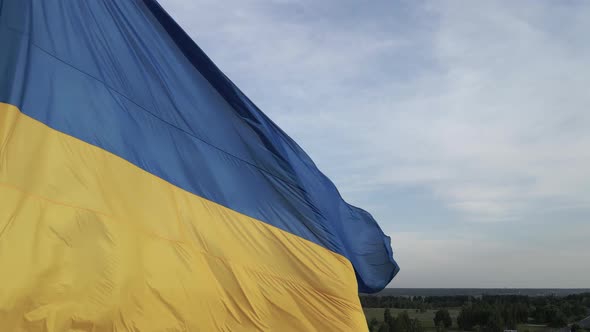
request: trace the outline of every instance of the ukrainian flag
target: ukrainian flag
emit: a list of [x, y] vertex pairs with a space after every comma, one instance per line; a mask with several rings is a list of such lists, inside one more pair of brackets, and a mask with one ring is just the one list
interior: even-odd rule
[[367, 329], [357, 293], [380, 291], [399, 270], [391, 253], [390, 242], [369, 214], [344, 202], [337, 190], [294, 141], [276, 126], [223, 74], [154, 0], [0, 0], [0, 331], [94, 331], [361, 331]]

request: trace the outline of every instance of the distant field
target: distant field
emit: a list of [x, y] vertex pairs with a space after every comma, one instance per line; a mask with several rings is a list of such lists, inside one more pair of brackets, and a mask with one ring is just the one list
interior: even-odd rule
[[382, 291], [373, 295], [380, 296], [443, 296], [466, 295], [472, 296], [491, 295], [515, 295], [538, 296], [545, 296], [549, 295], [562, 296], [590, 292], [590, 289], [544, 289], [522, 288], [439, 288], [387, 288]]
[[[403, 311], [407, 311], [409, 316], [413, 319], [416, 318], [420, 321], [423, 327], [430, 330], [435, 329], [434, 321], [433, 321], [435, 314], [437, 310], [428, 310], [422, 313], [413, 309], [400, 309], [390, 308], [391, 316], [396, 316]], [[368, 320], [375, 318], [379, 321], [383, 321], [384, 308], [365, 308], [363, 309]], [[456, 308], [457, 309], [448, 309], [449, 312], [453, 320], [453, 329], [458, 329], [456, 323], [456, 319], [459, 314], [460, 309]], [[529, 332], [537, 332], [532, 330]]]
[[[396, 316], [403, 311], [407, 311], [409, 316], [413, 319], [417, 318], [421, 323], [424, 328], [428, 331], [435, 331], [435, 326], [433, 321], [436, 310], [428, 310], [422, 313], [418, 312], [414, 309], [400, 309], [390, 308], [391, 316]], [[543, 325], [525, 324], [519, 324], [517, 328], [518, 331], [539, 332], [548, 332], [556, 330], [547, 327]], [[365, 315], [369, 321], [373, 318], [376, 318], [379, 322], [383, 321], [384, 308], [364, 308]], [[456, 323], [456, 319], [460, 311], [459, 307], [454, 309], [448, 309], [453, 321], [453, 325], [450, 331], [458, 331], [460, 330]]]

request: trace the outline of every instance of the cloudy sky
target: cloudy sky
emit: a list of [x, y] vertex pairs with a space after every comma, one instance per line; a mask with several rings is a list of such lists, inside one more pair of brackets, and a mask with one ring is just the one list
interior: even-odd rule
[[370, 211], [392, 238], [395, 256], [403, 269], [390, 287], [590, 287], [590, 42], [590, 1], [513, 1], [273, 0], [159, 0], [172, 15], [216, 63], [265, 113], [287, 132], [310, 154], [322, 171], [332, 179], [348, 202]]

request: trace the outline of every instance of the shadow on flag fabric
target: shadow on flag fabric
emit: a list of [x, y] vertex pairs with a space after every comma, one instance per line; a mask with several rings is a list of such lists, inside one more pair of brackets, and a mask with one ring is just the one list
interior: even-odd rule
[[0, 330], [7, 331], [362, 331], [367, 329], [357, 292], [373, 293], [385, 287], [398, 271], [388, 238], [368, 213], [346, 203], [335, 188], [294, 141], [278, 128], [229, 80], [154, 0], [0, 0]]

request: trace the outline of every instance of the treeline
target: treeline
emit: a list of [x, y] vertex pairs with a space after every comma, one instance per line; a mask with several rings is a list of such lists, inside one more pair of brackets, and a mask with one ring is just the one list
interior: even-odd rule
[[466, 308], [486, 305], [494, 311], [500, 310], [505, 323], [513, 326], [513, 323], [521, 323], [530, 322], [538, 324], [544, 324], [554, 327], [560, 327], [564, 326], [569, 322], [577, 321], [583, 319], [589, 314], [590, 308], [590, 293], [586, 293], [559, 297], [551, 296], [537, 297], [515, 296], [484, 296], [481, 300], [472, 302], [471, 306], [467, 305]]
[[475, 302], [481, 302], [490, 304], [501, 303], [524, 304], [528, 307], [543, 307], [548, 305], [559, 306], [567, 316], [571, 312], [580, 311], [580, 308], [590, 308], [590, 293], [584, 293], [561, 297], [551, 296], [543, 296], [533, 297], [518, 295], [484, 295], [479, 297], [469, 296], [421, 296], [409, 297], [387, 296], [360, 296], [362, 307], [368, 308], [426, 309], [453, 308], [457, 308], [469, 305]]
[[473, 298], [469, 296], [429, 296], [421, 297], [423, 296], [408, 297], [386, 296], [361, 296], [360, 298], [362, 306], [366, 308], [386, 308], [409, 309], [422, 309], [424, 310], [442, 308], [460, 307], [464, 305]]
[[585, 293], [560, 297], [554, 296], [543, 296], [533, 297], [518, 295], [484, 295], [479, 297], [469, 296], [418, 296], [410, 297], [388, 296], [360, 296], [361, 303], [364, 308], [385, 308], [408, 309], [422, 309], [459, 308], [476, 304], [486, 304], [490, 305], [505, 304], [519, 305], [519, 308], [526, 307], [531, 317], [538, 321], [548, 321], [548, 317], [543, 316], [552, 316], [554, 307], [558, 309], [567, 317], [574, 317], [586, 314], [590, 306], [590, 293]]
[[471, 331], [483, 328], [485, 330], [494, 329], [498, 326], [515, 330], [518, 324], [527, 323], [541, 324], [556, 328], [565, 327], [570, 322], [578, 321], [589, 315], [590, 305], [590, 294], [584, 295], [574, 295], [565, 297], [525, 298], [485, 297], [480, 300], [475, 300], [468, 304], [464, 305], [457, 319], [457, 324], [462, 330]]
[[579, 320], [587, 316], [590, 305], [590, 293], [585, 294], [573, 295], [565, 297], [554, 297], [532, 298], [530, 301], [531, 308], [533, 309], [530, 314], [534, 321], [539, 322], [547, 322], [558, 321], [562, 317], [570, 321], [575, 320]]
[[[570, 323], [578, 321], [590, 314], [590, 292], [562, 297], [550, 296], [535, 297], [512, 295], [500, 295], [475, 297], [469, 296], [409, 297], [381, 296], [361, 296], [361, 304], [367, 308], [387, 308], [418, 309], [422, 311], [429, 309], [461, 308], [457, 321], [459, 328], [464, 331], [482, 331], [489, 332], [502, 331], [506, 329], [516, 329], [518, 324], [527, 323], [541, 324], [557, 328], [566, 326]], [[384, 331], [401, 331], [392, 327]]]
[[424, 329], [418, 319], [411, 319], [406, 311], [403, 312], [397, 315], [397, 317], [392, 316], [388, 307], [384, 312], [383, 321], [378, 321], [377, 319], [373, 319], [368, 322], [369, 331], [372, 332], [424, 332]]
[[529, 316], [529, 309], [525, 304], [519, 303], [498, 303], [492, 304], [484, 302], [476, 302], [463, 307], [457, 319], [457, 324], [462, 330], [467, 331], [481, 330], [490, 332], [497, 331], [501, 331], [505, 329], [516, 329], [517, 324], [527, 323]]

